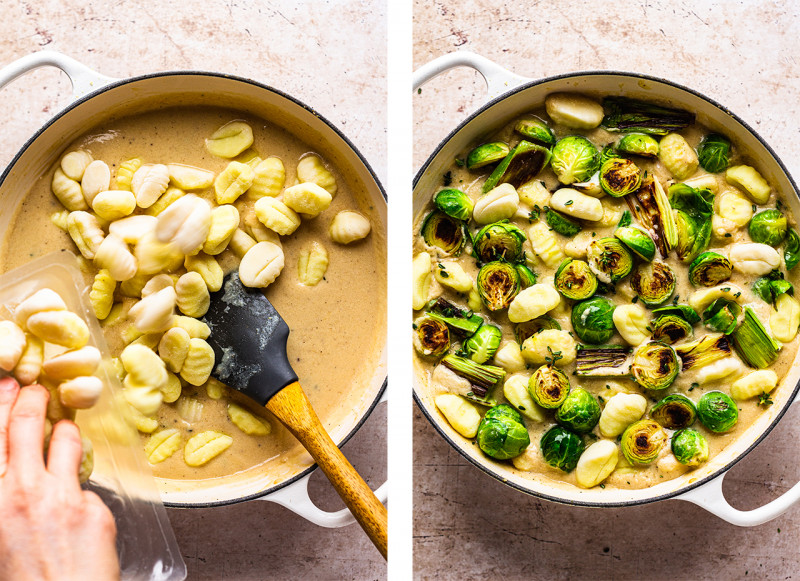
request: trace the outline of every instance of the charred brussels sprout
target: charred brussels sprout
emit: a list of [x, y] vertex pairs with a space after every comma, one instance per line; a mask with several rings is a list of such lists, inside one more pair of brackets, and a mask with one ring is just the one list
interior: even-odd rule
[[780, 346], [767, 332], [755, 313], [750, 307], [746, 306], [744, 310], [745, 315], [742, 323], [731, 335], [736, 352], [749, 366], [762, 369], [768, 367], [777, 360]]
[[481, 317], [471, 312], [460, 309], [441, 297], [429, 302], [426, 307], [428, 315], [447, 324], [450, 328], [461, 334], [470, 335], [476, 332], [483, 323]]
[[552, 130], [545, 121], [533, 116], [521, 119], [515, 125], [514, 130], [524, 136], [528, 141], [549, 147], [555, 144], [556, 140], [555, 136]]
[[685, 128], [694, 123], [695, 118], [694, 114], [684, 110], [669, 108], [638, 100], [625, 97], [607, 97], [602, 100], [607, 113], [602, 122], [601, 126], [610, 132], [637, 132], [652, 135], [664, 135]]
[[633, 258], [631, 254], [617, 238], [607, 237], [593, 241], [589, 246], [587, 252], [587, 257], [589, 265], [601, 281], [606, 283], [619, 281], [631, 272], [633, 264]]
[[580, 433], [589, 433], [597, 424], [601, 414], [601, 409], [599, 404], [595, 397], [585, 390], [581, 388], [577, 388], [570, 391], [567, 397], [558, 409], [555, 416], [557, 422], [571, 430]]
[[585, 449], [585, 445], [582, 439], [576, 434], [560, 426], [554, 426], [543, 435], [540, 441], [540, 448], [543, 456], [547, 464], [568, 473], [572, 471], [576, 466], [581, 455]]
[[690, 339], [693, 335], [693, 330], [692, 326], [688, 321], [681, 317], [676, 315], [661, 315], [651, 324], [652, 332], [652, 340], [659, 341], [669, 344], [673, 344], [685, 339]]
[[568, 136], [558, 141], [552, 149], [551, 167], [561, 183], [568, 185], [573, 183], [587, 181], [598, 170], [599, 162], [599, 153], [594, 145], [587, 138], [580, 136]]
[[617, 144], [616, 148], [619, 152], [651, 158], [655, 158], [658, 154], [659, 148], [658, 142], [651, 136], [641, 133], [631, 133], [622, 137]]
[[477, 285], [478, 293], [485, 306], [492, 312], [506, 308], [521, 290], [521, 284], [519, 274], [512, 264], [501, 261], [493, 261], [482, 266], [477, 277]]
[[780, 245], [786, 237], [788, 228], [787, 218], [780, 210], [772, 209], [760, 212], [754, 215], [750, 221], [748, 228], [749, 234], [751, 238], [754, 242], [766, 244], [774, 247]]
[[595, 297], [578, 303], [573, 306], [571, 321], [574, 331], [582, 341], [592, 344], [602, 344], [608, 342], [613, 335], [614, 331], [613, 313], [615, 305], [612, 301], [604, 297]]
[[485, 262], [490, 262], [494, 260], [504, 260], [510, 262], [516, 262], [522, 259], [523, 251], [522, 247], [527, 238], [520, 228], [505, 220], [484, 226], [475, 236], [473, 240], [473, 246], [476, 257]]
[[635, 351], [631, 371], [636, 382], [646, 389], [653, 390], [665, 389], [671, 385], [677, 377], [680, 367], [678, 358], [673, 348], [666, 344], [658, 341], [652, 341], [642, 345]]
[[546, 409], [556, 409], [564, 402], [570, 391], [570, 383], [568, 377], [561, 371], [553, 365], [545, 365], [538, 368], [529, 380], [528, 389], [532, 398], [537, 404]]
[[630, 250], [643, 259], [647, 261], [652, 261], [655, 255], [655, 244], [649, 234], [640, 228], [629, 226], [621, 226], [616, 229], [613, 235], [623, 242]]
[[480, 145], [472, 150], [468, 155], [466, 161], [467, 168], [471, 170], [478, 169], [487, 165], [503, 160], [509, 154], [510, 150], [509, 146], [505, 143], [501, 142], [493, 142]]
[[535, 284], [536, 284], [538, 278], [537, 274], [524, 264], [519, 263], [514, 266], [520, 278], [520, 282], [522, 289], [527, 288]]
[[596, 277], [585, 261], [568, 258], [562, 262], [556, 272], [554, 280], [554, 286], [564, 297], [575, 300], [583, 300], [589, 298], [596, 292], [598, 284]]
[[787, 271], [793, 269], [800, 261], [800, 235], [793, 229], [789, 229], [787, 234], [785, 247], [784, 248], [784, 258]]
[[670, 186], [669, 191], [670, 205], [675, 211], [675, 221], [677, 237], [675, 248], [679, 259], [684, 262], [688, 262], [694, 259], [697, 255], [708, 247], [711, 238], [713, 205], [713, 193], [706, 188], [696, 189], [682, 183]]
[[463, 345], [462, 350], [464, 354], [477, 363], [482, 364], [491, 359], [498, 350], [502, 337], [502, 332], [500, 328], [492, 325], [484, 324], [479, 328], [477, 332], [466, 340]]
[[445, 354], [448, 350], [450, 346], [450, 336], [448, 326], [443, 322], [434, 318], [429, 315], [423, 315], [414, 320], [414, 344], [417, 352], [426, 357], [438, 357]]
[[516, 188], [532, 179], [546, 167], [551, 158], [551, 153], [548, 148], [522, 140], [518, 143], [498, 165], [482, 186], [483, 194], [488, 192], [501, 183], [509, 183]]
[[440, 190], [435, 196], [433, 200], [434, 204], [438, 209], [456, 220], [467, 221], [471, 218], [474, 204], [471, 199], [462, 191], [454, 188]]
[[697, 405], [697, 415], [701, 423], [709, 430], [716, 433], [722, 433], [730, 431], [736, 424], [738, 420], [738, 410], [736, 404], [732, 398], [726, 394], [719, 391], [712, 391], [703, 395], [700, 399]]
[[665, 430], [654, 420], [647, 419], [637, 421], [626, 428], [622, 435], [620, 444], [623, 455], [632, 465], [647, 465], [656, 460], [661, 450], [668, 440], [668, 436]]
[[601, 187], [608, 195], [615, 197], [621, 197], [634, 192], [640, 187], [642, 179], [642, 174], [639, 168], [632, 160], [616, 157], [607, 160], [601, 165], [599, 178]]
[[428, 246], [435, 247], [441, 250], [444, 254], [456, 256], [461, 252], [466, 240], [464, 225], [460, 220], [457, 220], [438, 210], [435, 210], [426, 217], [422, 225], [421, 233], [425, 242]]
[[693, 429], [684, 429], [676, 432], [673, 436], [671, 447], [673, 455], [682, 464], [693, 467], [698, 466], [709, 459], [709, 450], [707, 441], [701, 433]]
[[521, 454], [530, 443], [530, 437], [519, 413], [512, 406], [505, 404], [501, 404], [488, 409], [478, 428], [477, 439], [478, 445], [484, 453], [496, 459], [504, 460], [513, 458]]
[[549, 227], [556, 232], [564, 236], [571, 238], [581, 231], [582, 227], [578, 222], [567, 217], [562, 214], [547, 207], [545, 215], [545, 219]]
[[741, 313], [741, 308], [736, 302], [723, 298], [718, 298], [707, 307], [703, 313], [703, 318], [704, 324], [708, 329], [726, 334], [730, 334], [736, 329], [738, 322], [738, 318]]
[[690, 426], [695, 422], [697, 411], [693, 401], [681, 394], [672, 394], [665, 397], [655, 404], [650, 411], [650, 417], [656, 421], [665, 428], [675, 430], [686, 428]]
[[701, 166], [707, 171], [711, 173], [718, 173], [723, 171], [728, 168], [730, 163], [731, 141], [726, 137], [719, 134], [709, 134], [703, 138], [698, 147], [698, 159]]
[[689, 324], [693, 325], [699, 323], [701, 319], [697, 312], [690, 305], [677, 304], [661, 307], [653, 310], [654, 316], [673, 315], [685, 319]]
[[699, 286], [710, 287], [715, 286], [730, 279], [733, 271], [732, 265], [729, 259], [717, 253], [708, 251], [710, 252], [704, 252], [695, 258], [690, 265], [689, 270], [689, 280], [695, 286]]
[[662, 262], [652, 262], [654, 263], [638, 265], [631, 278], [631, 286], [634, 291], [645, 304], [649, 306], [656, 306], [666, 301], [673, 293], [675, 288], [676, 280], [675, 274], [669, 266]]
[[561, 330], [560, 324], [554, 319], [546, 314], [529, 321], [519, 323], [514, 326], [514, 334], [516, 342], [522, 345], [526, 339], [532, 336], [542, 330], [550, 329]]

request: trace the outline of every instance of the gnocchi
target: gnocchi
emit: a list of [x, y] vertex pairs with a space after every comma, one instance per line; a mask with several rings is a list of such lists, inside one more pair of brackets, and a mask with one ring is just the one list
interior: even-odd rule
[[412, 262], [412, 287], [413, 291], [412, 298], [412, 307], [416, 310], [422, 309], [427, 303], [430, 290], [432, 276], [431, 273], [431, 265], [432, 263], [430, 255], [426, 252], [420, 252], [414, 258]]
[[522, 357], [530, 364], [541, 365], [547, 363], [548, 359], [554, 358], [554, 353], [561, 356], [556, 358], [555, 365], [566, 366], [575, 361], [576, 345], [575, 341], [567, 331], [554, 329], [545, 329], [524, 340], [521, 349]]
[[545, 100], [545, 105], [547, 113], [553, 121], [574, 129], [592, 129], [599, 126], [603, 119], [604, 113], [602, 105], [593, 99], [574, 93], [554, 93], [547, 96]]
[[349, 244], [365, 238], [368, 236], [371, 230], [371, 225], [368, 219], [359, 213], [351, 210], [346, 210], [337, 213], [330, 225], [329, 233], [332, 240], [340, 244]]
[[[28, 335], [26, 338], [25, 346], [13, 372], [16, 379], [23, 386], [35, 383], [41, 372], [44, 358], [44, 342], [36, 336]], [[0, 349], [0, 360], [8, 355], [3, 355]], [[0, 331], [0, 337], [2, 337], [2, 331]], [[0, 368], [2, 364], [0, 361]]]
[[108, 190], [110, 186], [111, 177], [111, 173], [107, 164], [100, 160], [94, 160], [85, 167], [81, 180], [81, 188], [85, 199], [88, 204], [92, 205], [94, 198], [101, 192]]
[[74, 409], [86, 409], [95, 405], [101, 396], [104, 386], [100, 378], [92, 376], [81, 376], [65, 381], [58, 386], [60, 400], [62, 404]]
[[566, 255], [562, 249], [563, 245], [555, 232], [551, 231], [544, 222], [540, 221], [531, 226], [528, 231], [528, 238], [534, 252], [548, 268], [557, 268], [566, 257]]
[[7, 371], [13, 370], [20, 360], [27, 344], [25, 334], [21, 328], [11, 321], [0, 321], [0, 369]]
[[194, 467], [201, 466], [209, 462], [229, 448], [233, 442], [233, 438], [220, 432], [210, 430], [202, 432], [191, 437], [187, 442], [184, 449], [184, 459], [187, 465]]
[[800, 323], [800, 303], [790, 295], [784, 293], [779, 295], [775, 300], [775, 308], [772, 310], [769, 321], [771, 331], [773, 336], [780, 341], [787, 343], [793, 340], [797, 334]]
[[645, 412], [647, 405], [647, 401], [642, 395], [638, 394], [618, 393], [609, 399], [602, 411], [599, 422], [599, 428], [601, 435], [607, 438], [614, 438], [622, 433], [627, 426], [641, 419]]
[[158, 216], [155, 231], [158, 241], [162, 243], [171, 243], [182, 253], [188, 255], [196, 253], [204, 244], [208, 237], [212, 222], [212, 210], [206, 201], [192, 194], [187, 194], [169, 206]]
[[172, 429], [161, 430], [152, 434], [145, 445], [145, 453], [150, 464], [157, 464], [167, 459], [180, 449], [182, 441], [179, 429]]
[[269, 242], [259, 242], [248, 251], [241, 260], [239, 268], [239, 277], [243, 285], [250, 287], [265, 287], [272, 283], [280, 274], [284, 266], [284, 254], [282, 248]]
[[51, 183], [51, 190], [61, 204], [65, 208], [71, 212], [88, 210], [88, 205], [84, 197], [79, 183], [75, 179], [69, 178], [59, 167], [54, 174]]
[[520, 292], [513, 300], [508, 308], [508, 317], [511, 322], [522, 322], [529, 321], [540, 316], [557, 307], [561, 302], [561, 296], [556, 289], [547, 284], [540, 283], [535, 284]]
[[179, 310], [186, 316], [197, 318], [202, 317], [207, 311], [210, 305], [210, 295], [205, 281], [201, 275], [197, 272], [192, 271], [182, 275], [175, 284], [176, 296], [176, 303]]
[[131, 187], [132, 191], [135, 196], [137, 205], [141, 208], [150, 208], [166, 191], [170, 180], [169, 171], [166, 165], [162, 164], [146, 164], [139, 167], [133, 175], [131, 182]]
[[536, 422], [543, 422], [546, 418], [545, 414], [540, 406], [534, 402], [528, 390], [529, 376], [522, 374], [515, 374], [506, 378], [503, 387], [503, 393], [507, 400], [524, 416]]
[[167, 169], [171, 183], [183, 190], [199, 190], [209, 188], [213, 185], [215, 176], [213, 172], [211, 171], [196, 167], [182, 164], [167, 164]]
[[276, 198], [266, 197], [262, 197], [255, 203], [255, 211], [259, 221], [267, 227], [282, 236], [290, 235], [300, 226], [301, 220], [298, 214], [284, 203]]
[[46, 375], [50, 378], [57, 381], [63, 381], [82, 376], [92, 376], [98, 368], [101, 360], [101, 355], [99, 350], [95, 347], [87, 345], [81, 348], [65, 352], [50, 358], [43, 362], [42, 368]]
[[475, 406], [460, 396], [453, 394], [439, 394], [435, 399], [436, 406], [448, 422], [458, 433], [467, 438], [473, 438], [477, 433], [481, 418]]
[[250, 125], [242, 121], [232, 121], [222, 126], [213, 133], [205, 142], [206, 149], [213, 155], [225, 158], [234, 158], [252, 145], [254, 141], [254, 137], [252, 129]]
[[451, 288], [457, 292], [466, 293], [472, 289], [473, 283], [472, 279], [457, 262], [449, 261], [442, 261], [437, 263], [433, 270], [435, 279], [443, 286]]
[[613, 314], [613, 321], [617, 330], [625, 341], [630, 345], [637, 346], [649, 339], [650, 335], [647, 312], [641, 305], [635, 304], [625, 304], [615, 307]]
[[283, 202], [290, 208], [302, 216], [309, 218], [313, 218], [317, 216], [330, 206], [332, 199], [331, 194], [326, 190], [320, 186], [312, 182], [304, 182], [285, 189], [283, 193]]
[[72, 180], [79, 181], [81, 180], [87, 167], [94, 161], [90, 153], [83, 150], [77, 150], [68, 153], [62, 157], [60, 164], [60, 168], [63, 173]]
[[103, 240], [96, 250], [93, 262], [95, 266], [102, 270], [106, 270], [111, 277], [116, 281], [122, 281], [130, 279], [137, 273], [138, 267], [138, 263], [136, 258], [130, 251], [126, 243], [116, 235], [110, 234], [103, 239]]
[[26, 321], [27, 328], [32, 334], [46, 342], [63, 346], [72, 349], [79, 349], [87, 344], [89, 337], [88, 325], [77, 314], [66, 310], [55, 310], [53, 311], [42, 311], [32, 314]]
[[176, 302], [176, 290], [170, 286], [147, 296], [131, 307], [128, 314], [137, 330], [143, 333], [153, 333], [165, 331], [171, 327]]
[[329, 263], [328, 253], [325, 247], [318, 242], [314, 241], [301, 251], [298, 261], [298, 277], [301, 283], [306, 286], [316, 286], [325, 276]]
[[576, 467], [576, 478], [579, 485], [584, 488], [591, 488], [601, 483], [613, 472], [617, 465], [619, 457], [619, 452], [616, 445], [612, 442], [608, 440], [600, 440], [591, 445], [581, 454]]
[[598, 221], [602, 219], [604, 214], [603, 204], [599, 199], [592, 197], [570, 188], [562, 188], [554, 192], [550, 200], [550, 205], [553, 209], [576, 218], [591, 221]]
[[84, 211], [75, 211], [70, 213], [67, 219], [67, 231], [83, 257], [89, 260], [93, 259], [97, 250], [105, 237], [105, 235], [97, 219], [94, 215]]
[[256, 436], [265, 436], [271, 434], [271, 427], [268, 421], [253, 414], [240, 405], [233, 403], [229, 403], [227, 407], [228, 416], [234, 425], [246, 434]]
[[515, 341], [511, 340], [501, 345], [494, 356], [494, 363], [504, 369], [509, 373], [515, 373], [523, 371], [526, 367], [526, 362], [521, 353], [521, 346]]
[[300, 159], [297, 165], [297, 174], [300, 182], [308, 182], [313, 183], [326, 190], [332, 197], [336, 195], [338, 187], [335, 179], [333, 175], [324, 165], [321, 159], [317, 155], [312, 154], [304, 156]]
[[214, 365], [215, 359], [214, 351], [205, 340], [198, 338], [191, 338], [187, 354], [180, 371], [181, 378], [192, 385], [199, 386], [203, 384], [208, 380]]
[[694, 174], [699, 165], [698, 157], [694, 149], [688, 144], [683, 136], [677, 133], [671, 133], [660, 139], [658, 156], [660, 160], [671, 174], [679, 180], [683, 180]]
[[774, 390], [778, 382], [778, 377], [774, 370], [768, 369], [764, 369], [751, 372], [733, 382], [731, 386], [731, 396], [736, 400], [742, 401], [764, 394], [769, 394]]
[[204, 253], [211, 255], [217, 255], [221, 253], [226, 249], [239, 225], [240, 221], [239, 213], [235, 206], [229, 205], [222, 205], [211, 211], [211, 215], [209, 231], [205, 241], [202, 247]]
[[136, 201], [135, 197], [131, 192], [123, 190], [107, 190], [99, 193], [95, 196], [92, 202], [92, 208], [97, 215], [104, 220], [111, 221], [119, 219], [130, 215], [136, 209]]
[[216, 178], [214, 184], [217, 203], [221, 205], [233, 203], [252, 186], [255, 176], [254, 170], [248, 165], [233, 160]]
[[247, 197], [254, 200], [259, 199], [264, 196], [277, 197], [281, 192], [284, 186], [286, 173], [283, 162], [278, 157], [269, 157], [259, 162], [253, 169], [254, 173], [253, 181], [247, 192]]
[[511, 184], [504, 183], [494, 188], [484, 195], [480, 197], [474, 205], [472, 218], [479, 225], [487, 224], [510, 218], [517, 212], [519, 206], [520, 200], [516, 190]]

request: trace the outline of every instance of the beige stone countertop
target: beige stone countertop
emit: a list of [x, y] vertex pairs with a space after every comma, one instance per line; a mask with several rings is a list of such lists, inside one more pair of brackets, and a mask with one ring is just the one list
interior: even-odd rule
[[[254, 79], [303, 100], [343, 131], [355, 144], [382, 180], [386, 177], [385, 4], [361, 0], [254, 2], [245, 1], [117, 0], [112, 2], [69, 0], [0, 0], [0, 66], [36, 50], [53, 49], [74, 57], [107, 76], [124, 77], [165, 70], [188, 69], [224, 72]], [[321, 579], [384, 579], [385, 563], [356, 524], [342, 529], [324, 529], [311, 524], [276, 504], [256, 501], [222, 508], [168, 511], [192, 580]], [[0, 108], [3, 130], [0, 134], [0, 167], [4, 167], [29, 136], [70, 100], [67, 77], [54, 69], [40, 69], [16, 81], [3, 91]], [[373, 488], [385, 479], [385, 406], [380, 406], [344, 450]], [[343, 506], [319, 471], [312, 478], [312, 496], [328, 511]]]
[[[504, 486], [465, 461], [416, 411], [414, 436], [415, 570], [419, 579], [615, 579], [797, 579], [800, 574], [800, 506], [773, 521], [751, 529], [733, 527], [688, 502], [668, 501], [626, 509], [575, 508], [540, 500]], [[503, 3], [480, 0], [414, 1], [414, 67], [454, 50], [473, 50], [523, 76], [539, 77], [574, 71], [608, 69], [640, 72], [669, 79], [700, 91], [736, 112], [771, 144], [796, 178], [800, 178], [800, 78], [797, 73], [800, 44], [800, 5], [794, 2], [645, 0], [622, 2], [551, 2]], [[738, 509], [751, 509], [770, 501], [800, 480], [800, 410], [794, 408], [754, 451], [730, 471], [723, 488], [727, 498]], [[414, 162], [417, 169], [451, 129], [482, 103], [486, 85], [475, 72], [464, 68], [435, 79], [414, 96]]]

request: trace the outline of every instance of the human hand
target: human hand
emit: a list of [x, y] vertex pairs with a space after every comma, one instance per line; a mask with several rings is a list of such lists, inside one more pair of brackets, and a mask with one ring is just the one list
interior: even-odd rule
[[21, 388], [13, 378], [2, 378], [0, 382], [0, 580], [105, 580], [119, 579], [119, 567], [115, 547], [116, 529], [112, 513], [95, 493], [81, 490], [78, 477], [82, 451], [79, 430], [75, 424], [67, 420], [60, 421], [53, 428], [46, 465], [43, 454], [46, 409], [49, 396], [47, 389], [37, 385]]

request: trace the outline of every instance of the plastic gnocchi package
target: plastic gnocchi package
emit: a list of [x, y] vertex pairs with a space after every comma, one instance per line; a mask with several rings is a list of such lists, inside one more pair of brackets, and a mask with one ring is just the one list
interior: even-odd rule
[[120, 382], [116, 375], [104, 337], [90, 306], [89, 290], [77, 265], [77, 257], [68, 250], [47, 255], [0, 276], [0, 320], [9, 319], [13, 307], [38, 290], [49, 287], [65, 300], [68, 309], [85, 320], [90, 330], [89, 344], [97, 348], [103, 356], [96, 374], [105, 386], [97, 403], [90, 409], [78, 410], [76, 419], [83, 436], [91, 440], [94, 450], [94, 470], [84, 488], [94, 491], [103, 499], [114, 515], [118, 532], [117, 544], [122, 579], [173, 581], [186, 579], [186, 568], [149, 466], [144, 456], [139, 437], [132, 420], [126, 415]]

